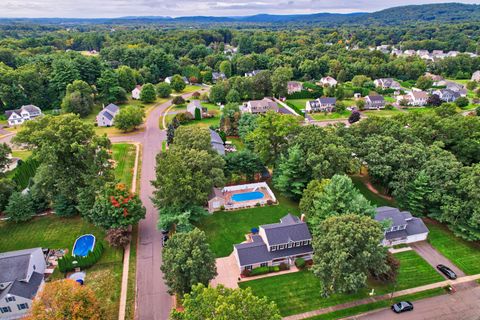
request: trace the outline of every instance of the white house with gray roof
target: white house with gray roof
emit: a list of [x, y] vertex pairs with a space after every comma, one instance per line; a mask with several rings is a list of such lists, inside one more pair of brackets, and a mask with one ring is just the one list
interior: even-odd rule
[[26, 121], [33, 119], [43, 114], [40, 108], [34, 105], [24, 105], [18, 109], [5, 111], [5, 113], [9, 126], [13, 126], [22, 124]]
[[114, 119], [120, 110], [118, 106], [114, 104], [109, 104], [104, 108], [100, 111], [96, 118], [97, 124], [100, 127], [109, 127], [114, 125]]
[[37, 293], [42, 290], [44, 283], [44, 272], [46, 268], [46, 263], [42, 248], [34, 248], [30, 249], [0, 253], [0, 319], [18, 319], [23, 317], [28, 312]]
[[405, 211], [401, 211], [397, 208], [384, 206], [376, 209], [375, 220], [381, 222], [387, 221], [390, 223], [384, 232], [384, 238], [382, 242], [383, 246], [391, 246], [406, 243], [406, 244], [426, 240], [428, 235], [429, 231], [422, 219], [412, 216], [410, 212]]
[[277, 103], [271, 99], [269, 98], [264, 98], [261, 100], [252, 100], [247, 102], [241, 109], [243, 113], [247, 112], [249, 113], [256, 114], [265, 113], [271, 110], [276, 112], [280, 111]]
[[328, 97], [323, 97], [315, 100], [307, 101], [305, 110], [308, 112], [331, 112], [334, 110], [336, 102], [336, 98]]
[[401, 90], [401, 85], [396, 81], [392, 78], [381, 78], [379, 79], [374, 80], [374, 83], [376, 87], [379, 87], [384, 90], [387, 89]]
[[364, 98], [365, 104], [364, 108], [369, 110], [373, 110], [384, 109], [385, 107], [385, 100], [383, 96], [379, 95], [369, 95]]
[[312, 237], [308, 228], [307, 224], [296, 216], [289, 214], [280, 219], [280, 223], [269, 224], [260, 226], [258, 234], [253, 235], [250, 242], [234, 245], [234, 255], [240, 270], [243, 271], [244, 269], [251, 270], [258, 267], [279, 265], [282, 263], [292, 266], [297, 258], [302, 258], [308, 260], [312, 258], [313, 251], [312, 244]]

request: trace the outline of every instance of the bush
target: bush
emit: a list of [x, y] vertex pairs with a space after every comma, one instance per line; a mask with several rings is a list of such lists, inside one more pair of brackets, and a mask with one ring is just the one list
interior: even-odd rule
[[295, 260], [295, 264], [297, 268], [301, 270], [305, 268], [306, 264], [306, 261], [302, 258], [298, 258]]
[[400, 266], [400, 260], [396, 259], [394, 255], [389, 252], [387, 252], [386, 263], [389, 267], [389, 269], [387, 272], [378, 274], [375, 273], [375, 270], [371, 270], [370, 274], [371, 273], [374, 279], [384, 282], [394, 282], [398, 274]]
[[285, 263], [282, 262], [279, 266], [279, 270], [282, 271], [289, 270], [289, 265]]
[[175, 96], [172, 101], [173, 104], [178, 105], [184, 104], [185, 102], [184, 98], [181, 96]]
[[388, 104], [385, 106], [385, 110], [394, 110], [394, 106], [392, 104]]
[[348, 120], [349, 123], [352, 124], [359, 121], [361, 117], [359, 111], [353, 111], [349, 117]]
[[464, 97], [460, 97], [455, 100], [455, 104], [460, 108], [464, 108], [468, 106], [469, 105], [469, 101], [468, 98]]
[[20, 222], [27, 221], [31, 219], [35, 211], [33, 202], [31, 197], [29, 193], [24, 194], [21, 192], [14, 192], [10, 197], [7, 205], [5, 211], [10, 220], [14, 222]]
[[183, 124], [188, 122], [192, 120], [193, 120], [193, 118], [191, 114], [187, 112], [183, 112], [175, 115], [176, 116], [173, 118], [177, 120], [179, 124]]
[[108, 230], [105, 239], [112, 247], [123, 248], [130, 242], [130, 231], [126, 228], [113, 228]]
[[[94, 250], [90, 252], [87, 256], [83, 257], [75, 257], [70, 254], [68, 254], [58, 260], [58, 265], [61, 272], [65, 273], [69, 271], [73, 271], [77, 267], [83, 270], [83, 269], [88, 268], [92, 266], [99, 261], [103, 253], [104, 249], [102, 243], [96, 242]], [[72, 263], [77, 260], [76, 264]]]
[[314, 99], [315, 97], [315, 93], [313, 92], [303, 90], [303, 91], [293, 93], [289, 95], [287, 95], [287, 99]]

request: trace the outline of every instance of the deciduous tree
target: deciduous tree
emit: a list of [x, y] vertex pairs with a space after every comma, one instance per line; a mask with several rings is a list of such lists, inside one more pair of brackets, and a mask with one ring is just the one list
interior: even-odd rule
[[125, 132], [134, 130], [143, 123], [143, 120], [145, 116], [145, 111], [139, 107], [133, 106], [127, 106], [119, 110], [117, 114], [114, 119], [114, 123], [115, 127]]

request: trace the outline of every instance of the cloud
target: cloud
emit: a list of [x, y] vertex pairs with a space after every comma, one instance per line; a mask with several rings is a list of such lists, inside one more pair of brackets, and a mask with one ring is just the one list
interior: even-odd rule
[[[188, 16], [197, 15], [230, 16], [250, 15], [260, 13], [283, 14], [315, 13], [320, 12], [345, 13], [354, 12], [368, 12], [380, 10], [389, 7], [413, 4], [446, 2], [446, 0], [392, 0], [388, 2], [373, 0], [255, 0], [128, 0], [6, 0], [0, 12], [0, 16], [5, 17], [67, 17], [72, 18], [87, 17], [91, 18], [95, 17], [146, 16]], [[471, 3], [478, 3], [478, 0], [460, 0], [456, 2]]]

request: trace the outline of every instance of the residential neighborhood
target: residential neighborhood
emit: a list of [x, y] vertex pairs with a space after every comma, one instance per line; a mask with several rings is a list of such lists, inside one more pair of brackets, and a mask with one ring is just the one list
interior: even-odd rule
[[480, 226], [478, 222], [480, 177], [480, 6], [462, 0], [458, 3], [409, 4], [406, 0], [382, 6], [370, 0], [347, 7], [334, 2], [256, 3], [144, 2], [104, 3], [93, 10], [85, 3], [42, 3], [10, 1], [0, 19], [0, 187], [0, 319], [55, 320], [197, 320], [441, 319], [480, 319]]

